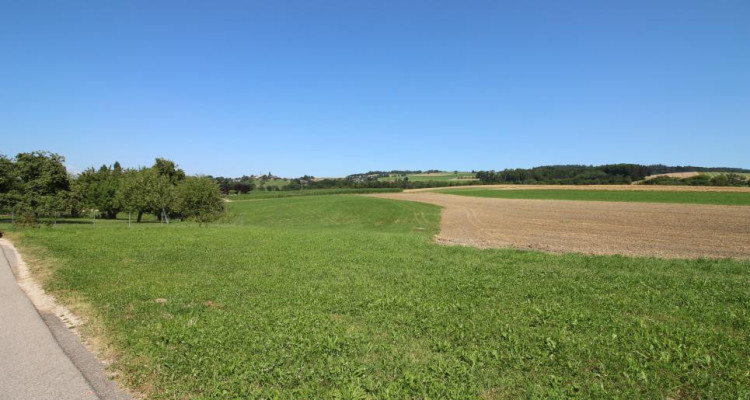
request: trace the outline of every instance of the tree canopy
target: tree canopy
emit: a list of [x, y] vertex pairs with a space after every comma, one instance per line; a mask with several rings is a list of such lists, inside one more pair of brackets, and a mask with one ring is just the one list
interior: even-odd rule
[[176, 188], [176, 196], [175, 211], [185, 218], [205, 222], [216, 218], [224, 213], [224, 202], [222, 198], [218, 184], [208, 177], [188, 177], [179, 183]]
[[[525, 184], [629, 184], [633, 182], [642, 180], [646, 177], [651, 175], [675, 172], [695, 171], [704, 172], [747, 172], [747, 170], [735, 168], [712, 168], [681, 166], [673, 167], [662, 165], [615, 164], [597, 166], [575, 165], [563, 165], [543, 166], [527, 169], [507, 169], [500, 171], [477, 171], [476, 176], [483, 184], [498, 183]], [[715, 184], [720, 185], [722, 180], [715, 180]]]
[[38, 151], [29, 153], [20, 153], [12, 159], [0, 154], [0, 212], [13, 213], [23, 220], [34, 221], [40, 217], [58, 213], [75, 216], [85, 212], [96, 212], [105, 218], [116, 218], [118, 213], [125, 211], [137, 213], [139, 222], [144, 213], [154, 214], [158, 219], [185, 218], [207, 221], [217, 218], [224, 212], [223, 202], [218, 186], [211, 179], [202, 177], [188, 177], [174, 161], [158, 157], [150, 168], [123, 169], [119, 162], [109, 165], [103, 165], [97, 169], [89, 168], [76, 176], [70, 176], [64, 167], [64, 157], [50, 152]]
[[3, 211], [17, 214], [22, 218], [27, 218], [33, 220], [35, 215], [46, 215], [65, 210], [68, 198], [66, 194], [70, 189], [70, 180], [64, 164], [64, 157], [54, 153], [42, 151], [36, 151], [28, 153], [19, 153], [12, 159], [0, 155], [0, 207]]

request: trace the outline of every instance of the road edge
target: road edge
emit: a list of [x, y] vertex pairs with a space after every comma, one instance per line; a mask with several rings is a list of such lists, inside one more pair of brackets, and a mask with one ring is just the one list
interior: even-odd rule
[[133, 396], [121, 388], [107, 376], [105, 364], [101, 361], [86, 347], [77, 333], [72, 328], [81, 320], [66, 308], [58, 303], [52, 296], [46, 293], [34, 279], [20, 254], [9, 239], [0, 238], [0, 248], [9, 265], [18, 285], [30, 301], [41, 318], [64, 353], [78, 370], [96, 395], [103, 400], [133, 400]]

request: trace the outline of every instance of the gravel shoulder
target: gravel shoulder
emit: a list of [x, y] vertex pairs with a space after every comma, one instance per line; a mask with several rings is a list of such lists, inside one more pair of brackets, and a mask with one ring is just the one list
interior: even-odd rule
[[23, 399], [78, 400], [91, 399], [114, 400], [127, 400], [132, 397], [119, 389], [106, 375], [104, 367], [95, 356], [84, 347], [79, 338], [71, 329], [79, 323], [78, 319], [43, 291], [32, 278], [25, 264], [10, 242], [5, 239], [0, 240], [0, 399]]
[[[709, 205], [549, 200], [532, 200], [472, 197], [443, 194], [438, 192], [413, 191], [401, 193], [387, 193], [370, 195], [382, 198], [430, 203], [443, 207], [441, 218], [441, 229], [435, 240], [440, 243], [462, 245], [484, 248], [513, 248], [560, 252], [574, 252], [587, 254], [641, 256], [671, 258], [750, 258], [750, 207]], [[560, 190], [566, 186], [551, 186]]]

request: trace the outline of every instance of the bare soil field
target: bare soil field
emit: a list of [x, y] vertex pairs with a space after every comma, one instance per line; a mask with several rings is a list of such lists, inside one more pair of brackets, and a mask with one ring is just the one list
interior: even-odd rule
[[596, 190], [619, 191], [686, 191], [703, 192], [707, 191], [720, 192], [737, 192], [750, 193], [750, 187], [732, 187], [710, 186], [680, 186], [658, 185], [525, 185], [500, 184], [496, 185], [478, 185], [456, 186], [441, 188], [426, 188], [405, 190], [404, 193], [425, 192], [430, 191], [472, 189], [523, 190], [543, 190], [547, 189], [562, 190], [585, 190], [589, 191]]
[[[414, 190], [409, 192], [376, 194], [371, 196], [392, 199], [423, 202], [442, 206], [441, 232], [434, 238], [438, 243], [472, 246], [483, 248], [508, 248], [530, 249], [554, 252], [573, 252], [589, 254], [640, 256], [672, 258], [719, 258], [723, 257], [750, 258], [750, 207], [709, 205], [549, 200], [530, 200], [469, 197]], [[612, 186], [610, 190], [622, 190], [620, 186]], [[550, 186], [557, 189], [573, 187]], [[743, 189], [739, 188], [711, 188], [716, 189]], [[507, 184], [503, 188], [511, 189]], [[519, 188], [531, 188], [527, 185]], [[537, 189], [543, 186], [532, 186]]]

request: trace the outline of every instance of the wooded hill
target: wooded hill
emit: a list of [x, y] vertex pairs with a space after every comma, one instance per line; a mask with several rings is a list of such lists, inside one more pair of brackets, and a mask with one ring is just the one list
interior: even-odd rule
[[679, 172], [710, 172], [733, 173], [749, 173], [749, 169], [718, 167], [672, 166], [668, 166], [660, 164], [652, 165], [626, 164], [610, 164], [597, 166], [575, 165], [561, 165], [543, 166], [527, 169], [507, 169], [500, 171], [477, 171], [476, 176], [483, 184], [496, 183], [527, 184], [629, 184], [633, 182], [642, 180], [651, 175]]

